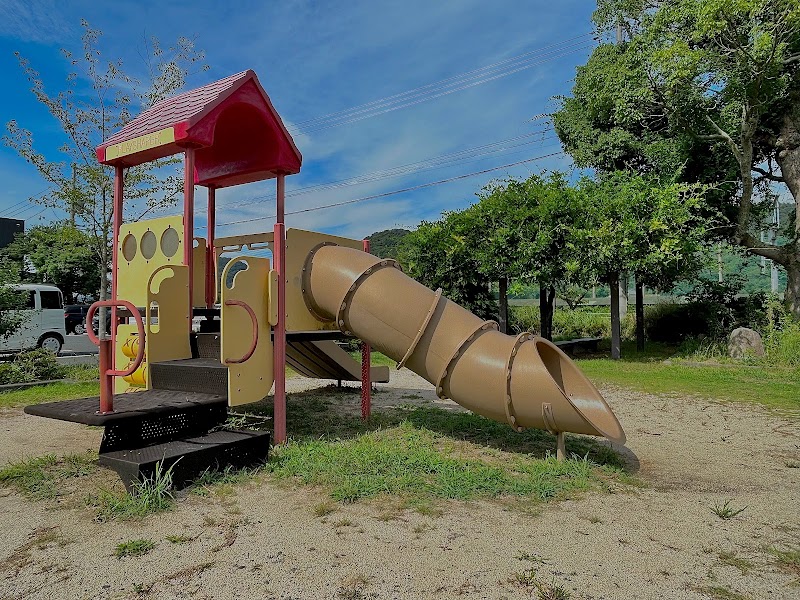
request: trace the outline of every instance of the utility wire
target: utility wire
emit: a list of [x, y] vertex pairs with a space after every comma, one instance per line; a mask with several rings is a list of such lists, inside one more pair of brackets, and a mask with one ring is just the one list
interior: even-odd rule
[[479, 78], [469, 78], [449, 84], [440, 88], [434, 88], [423, 93], [412, 94], [389, 102], [379, 103], [374, 106], [358, 110], [350, 109], [338, 115], [323, 119], [316, 120], [309, 125], [295, 125], [291, 130], [295, 133], [310, 133], [329, 128], [359, 121], [411, 106], [492, 81], [592, 47], [596, 44], [592, 39], [585, 42], [544, 54], [537, 60], [532, 60], [516, 65], [511, 65], [497, 73], [487, 73]]
[[[561, 151], [552, 153], [499, 166], [453, 177], [406, 188], [339, 202], [315, 207], [290, 211], [286, 211], [284, 215], [291, 215], [304, 213], [347, 205], [386, 197], [402, 193], [410, 192], [480, 175], [495, 171], [565, 154]], [[225, 226], [266, 220], [275, 218], [275, 214], [270, 216], [219, 223], [218, 226]]]
[[[379, 181], [404, 175], [414, 174], [423, 171], [466, 164], [485, 156], [505, 153], [510, 150], [514, 153], [524, 149], [531, 144], [542, 143], [555, 138], [546, 135], [549, 131], [545, 129], [504, 140], [451, 153], [441, 155], [413, 163], [360, 175], [339, 181], [316, 184], [293, 189], [286, 192], [286, 198], [304, 195], [321, 191], [332, 190]], [[262, 200], [275, 201], [275, 193], [270, 193], [240, 201], [233, 204], [220, 206], [220, 208], [231, 209], [249, 205]], [[199, 206], [198, 213], [202, 213], [203, 209]]]
[[[476, 69], [400, 93], [340, 111], [330, 113], [294, 124], [294, 128], [305, 131], [341, 124], [336, 121], [352, 119], [358, 120], [367, 113], [383, 114], [383, 108], [399, 105], [391, 110], [407, 106], [409, 101], [416, 100], [423, 101], [444, 95], [440, 92], [450, 93], [464, 89], [464, 83], [470, 83], [466, 87], [482, 84], [536, 65], [542, 63], [541, 58], [564, 51], [571, 52], [594, 45], [594, 40], [590, 39], [591, 33], [585, 33], [553, 44]], [[549, 61], [559, 56], [552, 56]]]

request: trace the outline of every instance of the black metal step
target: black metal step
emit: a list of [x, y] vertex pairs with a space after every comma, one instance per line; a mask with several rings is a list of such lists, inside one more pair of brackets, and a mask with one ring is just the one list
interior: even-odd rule
[[180, 489], [207, 470], [223, 469], [227, 466], [239, 468], [267, 461], [270, 437], [268, 432], [252, 431], [220, 430], [203, 435], [170, 441], [141, 448], [100, 453], [99, 463], [112, 469], [120, 475], [126, 487], [130, 489], [133, 482], [153, 477], [156, 469], [156, 463], [160, 462], [163, 470], [172, 468], [173, 488]]
[[221, 333], [198, 333], [196, 336], [196, 343], [197, 353], [194, 358], [203, 358], [220, 360], [221, 352]]
[[152, 363], [149, 368], [152, 388], [158, 390], [171, 390], [176, 391], [206, 393], [227, 396], [228, 370], [226, 366], [222, 365], [217, 357], [216, 359], [210, 358], [199, 358]]

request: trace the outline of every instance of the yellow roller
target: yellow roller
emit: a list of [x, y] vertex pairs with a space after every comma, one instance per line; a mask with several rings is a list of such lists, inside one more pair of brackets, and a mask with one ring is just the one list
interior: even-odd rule
[[[130, 385], [137, 387], [147, 387], [147, 362], [143, 361], [140, 367], [130, 375], [122, 379]], [[121, 349], [123, 354], [133, 362], [138, 353], [140, 341], [138, 334], [128, 337], [123, 344]]]

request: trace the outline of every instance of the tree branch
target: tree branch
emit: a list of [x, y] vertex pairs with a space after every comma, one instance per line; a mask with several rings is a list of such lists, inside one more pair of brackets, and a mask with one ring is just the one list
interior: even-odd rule
[[763, 176], [759, 179], [765, 179], [776, 182], [785, 182], [785, 179], [781, 176], [774, 175], [772, 172], [768, 171], [756, 166], [752, 166], [751, 169], [756, 172]]

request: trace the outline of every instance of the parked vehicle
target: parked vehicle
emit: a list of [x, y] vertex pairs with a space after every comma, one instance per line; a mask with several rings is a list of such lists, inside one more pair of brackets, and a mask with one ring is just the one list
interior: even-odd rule
[[12, 288], [24, 293], [24, 299], [22, 304], [17, 310], [23, 314], [24, 320], [16, 332], [4, 339], [0, 339], [0, 352], [16, 352], [39, 347], [58, 353], [62, 348], [66, 334], [64, 314], [63, 296], [61, 291], [55, 286], [44, 284], [13, 284]]
[[77, 305], [67, 305], [64, 310], [65, 327], [67, 334], [76, 334], [81, 335], [86, 333], [86, 317], [89, 309], [89, 305], [79, 304]]

